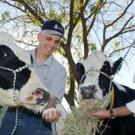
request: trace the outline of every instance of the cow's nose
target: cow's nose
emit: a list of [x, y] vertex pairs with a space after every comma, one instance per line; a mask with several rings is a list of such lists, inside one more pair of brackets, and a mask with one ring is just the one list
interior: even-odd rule
[[96, 90], [96, 86], [94, 85], [87, 85], [89, 86], [85, 86], [81, 87], [81, 91], [90, 90], [88, 91], [95, 92]]
[[80, 88], [82, 97], [83, 99], [87, 99], [94, 98], [93, 95], [96, 91], [96, 86], [94, 85], [90, 85], [88, 86], [84, 86]]
[[92, 92], [96, 92], [96, 86], [94, 85], [90, 85], [88, 86], [89, 90], [91, 90]]

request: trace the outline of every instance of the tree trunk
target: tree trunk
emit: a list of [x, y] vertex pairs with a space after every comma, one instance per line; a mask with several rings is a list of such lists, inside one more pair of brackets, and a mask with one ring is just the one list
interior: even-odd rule
[[75, 105], [74, 103], [75, 91], [74, 93], [75, 87], [75, 80], [73, 76], [73, 74], [70, 68], [70, 78], [69, 89], [68, 94], [65, 95], [66, 98], [70, 106], [74, 106]]

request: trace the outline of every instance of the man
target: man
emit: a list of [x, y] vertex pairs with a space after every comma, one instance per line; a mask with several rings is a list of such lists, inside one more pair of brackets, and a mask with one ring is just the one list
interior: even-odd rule
[[128, 103], [124, 106], [116, 108], [115, 108], [108, 110], [100, 110], [96, 112], [92, 113], [93, 112], [89, 112], [88, 115], [90, 118], [92, 116], [97, 118], [100, 119], [109, 119], [115, 117], [119, 117], [126, 116], [130, 115], [135, 114], [135, 100], [132, 101]]
[[[35, 114], [25, 109], [20, 109], [19, 111], [18, 118], [18, 125], [16, 130], [15, 135], [52, 135], [52, 123], [57, 121], [58, 120], [60, 116], [60, 112], [56, 109], [56, 103], [61, 101], [64, 95], [65, 86], [66, 82], [66, 69], [53, 57], [53, 53], [59, 46], [61, 41], [64, 36], [64, 29], [62, 25], [57, 21], [56, 20], [52, 20], [50, 21], [46, 21], [41, 28], [41, 30], [38, 35], [39, 46], [35, 49], [30, 52], [32, 56], [33, 62], [33, 66], [42, 82], [48, 88], [50, 95], [48, 103], [48, 107], [49, 109], [48, 111], [44, 110], [42, 114], [40, 115]], [[13, 129], [15, 124], [16, 110], [17, 109], [7, 109], [7, 110], [3, 119], [2, 124], [0, 130], [0, 134], [3, 135], [8, 135]]]

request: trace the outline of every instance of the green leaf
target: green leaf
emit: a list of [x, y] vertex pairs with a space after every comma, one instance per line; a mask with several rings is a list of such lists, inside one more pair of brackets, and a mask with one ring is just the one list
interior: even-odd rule
[[97, 49], [95, 44], [94, 43], [90, 43], [89, 45], [89, 49], [92, 50], [92, 51]]
[[40, 24], [39, 20], [37, 20], [37, 19], [33, 17], [32, 19], [32, 23], [36, 26], [39, 26]]
[[5, 11], [2, 15], [2, 20], [5, 21], [9, 19], [10, 17], [10, 12], [9, 11]]

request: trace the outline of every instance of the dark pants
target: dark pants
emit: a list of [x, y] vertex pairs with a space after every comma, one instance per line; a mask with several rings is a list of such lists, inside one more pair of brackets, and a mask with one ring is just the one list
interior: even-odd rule
[[[16, 131], [14, 135], [52, 135], [52, 130], [51, 123], [46, 122], [43, 120], [41, 115], [37, 115], [32, 112], [30, 113], [24, 110], [19, 110], [18, 121], [17, 127]], [[10, 135], [13, 129], [15, 124], [16, 110], [14, 109], [8, 109], [5, 113], [1, 124], [0, 131], [0, 135]]]

